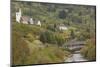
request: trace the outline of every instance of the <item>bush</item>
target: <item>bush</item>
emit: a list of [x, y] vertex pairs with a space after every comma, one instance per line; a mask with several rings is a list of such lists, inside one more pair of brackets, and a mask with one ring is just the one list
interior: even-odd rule
[[58, 46], [62, 46], [63, 44], [66, 40], [66, 39], [63, 35], [59, 33], [55, 33], [51, 31], [44, 31], [46, 32], [42, 32], [40, 36], [40, 41], [42, 41], [44, 43], [57, 44]]
[[26, 64], [26, 61], [30, 52], [27, 44], [23, 38], [21, 37], [19, 33], [14, 31], [12, 35], [13, 35], [12, 40], [12, 54], [13, 60], [13, 64], [18, 65], [22, 64]]
[[44, 49], [38, 50], [34, 50], [33, 53], [32, 52], [27, 61], [28, 64], [38, 64], [51, 63], [57, 63], [65, 61], [64, 60], [65, 55], [64, 51], [58, 48], [53, 46], [48, 46], [50, 47], [45, 47]]
[[52, 31], [44, 31], [46, 32], [42, 32], [40, 35], [40, 41], [42, 41], [44, 43], [48, 43], [55, 44], [56, 42], [54, 34]]
[[91, 40], [87, 40], [87, 45], [86, 43], [85, 48], [84, 46], [81, 50], [81, 54], [86, 58], [89, 60], [96, 60], [96, 47], [94, 42], [90, 39]]
[[32, 42], [36, 39], [35, 36], [30, 33], [29, 32], [26, 36], [27, 40], [31, 42]]

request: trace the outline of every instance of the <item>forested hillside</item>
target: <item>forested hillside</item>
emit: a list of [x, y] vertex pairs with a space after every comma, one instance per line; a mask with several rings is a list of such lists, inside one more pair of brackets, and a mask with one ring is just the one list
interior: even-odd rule
[[[62, 46], [66, 43], [72, 40], [83, 41], [87, 42], [86, 43], [86, 44], [81, 50], [81, 54], [89, 60], [95, 60], [95, 48], [96, 50], [95, 43], [95, 26], [96, 22], [95, 15], [95, 7], [93, 6], [74, 5], [70, 4], [69, 5], [63, 4], [40, 3], [26, 2], [12, 2], [11, 5], [12, 5], [11, 9], [12, 27], [12, 40], [13, 64], [17, 65], [33, 64], [51, 63], [55, 63], [64, 62], [66, 56], [67, 59], [71, 54], [71, 52], [67, 47], [66, 49]], [[31, 17], [36, 20], [40, 20], [41, 22], [41, 26], [33, 25], [29, 24], [17, 23], [16, 20], [16, 12], [18, 12], [19, 8], [21, 9], [22, 13], [23, 16], [27, 16]], [[67, 27], [67, 30], [60, 30], [58, 26], [63, 25]]]

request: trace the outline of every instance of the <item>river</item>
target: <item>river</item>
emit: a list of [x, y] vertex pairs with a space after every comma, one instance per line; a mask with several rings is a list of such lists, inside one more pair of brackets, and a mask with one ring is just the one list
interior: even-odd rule
[[73, 53], [72, 56], [66, 59], [65, 62], [76, 62], [85, 61], [89, 61], [87, 60], [79, 53]]

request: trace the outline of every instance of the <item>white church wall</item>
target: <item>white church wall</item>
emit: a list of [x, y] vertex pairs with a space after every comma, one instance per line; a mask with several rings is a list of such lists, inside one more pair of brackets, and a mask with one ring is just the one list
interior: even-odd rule
[[21, 9], [19, 9], [19, 12], [16, 12], [16, 22], [20, 23], [21, 17]]
[[41, 26], [41, 24], [40, 19], [37, 23], [37, 25]]

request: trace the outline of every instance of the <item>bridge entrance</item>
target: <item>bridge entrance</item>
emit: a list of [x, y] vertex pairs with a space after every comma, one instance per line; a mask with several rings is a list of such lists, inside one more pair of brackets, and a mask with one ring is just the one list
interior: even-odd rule
[[73, 52], [79, 52], [82, 47], [84, 47], [85, 43], [86, 45], [85, 41], [77, 41], [73, 40], [69, 42], [68, 42], [65, 44], [64, 45], [65, 48], [67, 48]]
[[70, 50], [72, 54], [73, 55], [64, 61], [67, 62], [74, 62], [85, 61], [89, 61], [83, 57], [80, 52], [80, 49], [83, 48], [86, 43], [84, 42], [86, 41], [77, 41], [73, 40], [73, 41], [68, 42], [65, 44], [64, 45], [65, 48]]

